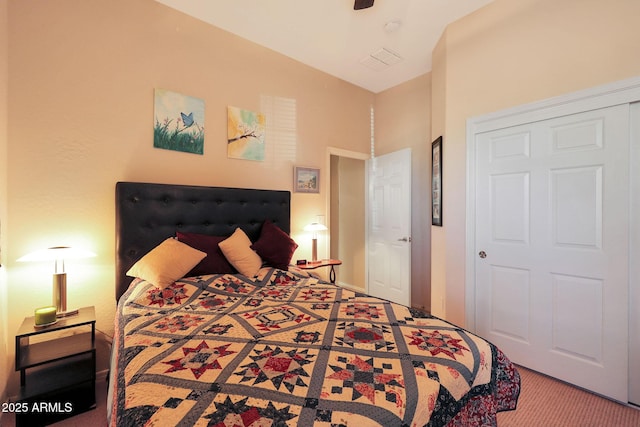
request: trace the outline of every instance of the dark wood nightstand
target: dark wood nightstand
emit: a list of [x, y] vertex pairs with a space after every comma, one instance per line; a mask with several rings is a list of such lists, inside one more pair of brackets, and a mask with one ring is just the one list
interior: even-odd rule
[[[35, 317], [25, 318], [16, 335], [15, 346], [15, 363], [16, 371], [20, 371], [20, 391], [16, 408], [16, 426], [39, 426], [49, 424], [96, 407], [95, 388], [96, 368], [95, 325], [96, 320], [94, 307], [80, 308], [78, 314], [58, 319], [57, 323], [44, 327], [34, 327]], [[45, 340], [44, 335], [65, 330], [74, 328], [74, 335], [51, 334], [55, 336]], [[30, 338], [33, 338], [39, 342], [30, 343]]]
[[300, 264], [296, 267], [306, 270], [317, 269], [315, 268], [331, 266], [329, 277], [331, 283], [335, 283], [336, 278], [335, 269], [335, 265], [341, 265], [343, 261], [336, 259], [323, 259], [325, 260], [312, 261], [305, 264]]

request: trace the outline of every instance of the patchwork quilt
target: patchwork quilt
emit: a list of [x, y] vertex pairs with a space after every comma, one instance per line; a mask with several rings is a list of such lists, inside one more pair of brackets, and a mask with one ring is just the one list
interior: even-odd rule
[[500, 350], [485, 340], [447, 322], [400, 305], [354, 292], [320, 280], [292, 267], [289, 271], [264, 267], [253, 279], [240, 275], [216, 275], [184, 278], [163, 290], [137, 278], [119, 302], [112, 358], [110, 425], [115, 426], [385, 426], [496, 426], [496, 412], [515, 409], [520, 389], [520, 378], [516, 369]]

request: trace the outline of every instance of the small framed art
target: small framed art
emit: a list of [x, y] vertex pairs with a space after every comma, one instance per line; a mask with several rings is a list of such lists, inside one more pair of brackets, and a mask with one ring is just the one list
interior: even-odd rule
[[319, 193], [320, 177], [320, 169], [313, 168], [299, 167], [294, 167], [294, 192], [311, 193]]
[[442, 157], [442, 135], [432, 142], [432, 190], [431, 188], [432, 196], [432, 225], [438, 226], [442, 226]]

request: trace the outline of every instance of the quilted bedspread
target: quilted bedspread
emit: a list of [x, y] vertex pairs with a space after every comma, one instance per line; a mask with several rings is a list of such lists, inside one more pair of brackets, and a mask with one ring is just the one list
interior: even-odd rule
[[479, 337], [442, 320], [394, 303], [360, 294], [322, 281], [292, 267], [289, 272], [265, 267], [253, 280], [241, 275], [216, 275], [185, 278], [162, 290], [137, 278], [119, 302], [112, 360], [110, 425], [115, 426], [358, 426], [483, 426], [496, 424], [496, 412], [515, 408], [520, 389], [520, 377], [514, 366], [496, 347]]

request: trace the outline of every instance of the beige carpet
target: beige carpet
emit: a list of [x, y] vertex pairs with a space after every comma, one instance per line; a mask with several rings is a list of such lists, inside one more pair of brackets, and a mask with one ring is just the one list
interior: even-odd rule
[[498, 427], [526, 427], [530, 426], [559, 427], [640, 427], [640, 408], [626, 406], [604, 398], [524, 368], [518, 367], [521, 377], [521, 392], [516, 411], [498, 413]]
[[[498, 414], [498, 427], [640, 427], [640, 409], [619, 404], [524, 368], [518, 367], [522, 381], [522, 388], [517, 410]], [[104, 381], [97, 381], [96, 388], [98, 404], [96, 409], [54, 424], [55, 427], [99, 427], [106, 426], [106, 385]], [[0, 423], [4, 427], [14, 427], [14, 419], [5, 413]]]

